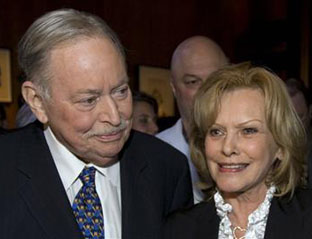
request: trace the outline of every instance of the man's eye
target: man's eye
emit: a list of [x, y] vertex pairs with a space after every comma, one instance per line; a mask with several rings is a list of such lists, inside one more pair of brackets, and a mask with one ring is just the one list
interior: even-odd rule
[[84, 104], [82, 105], [88, 105], [86, 106], [91, 105], [95, 104], [98, 98], [99, 97], [90, 97], [92, 98], [87, 98], [80, 101], [80, 103]]
[[128, 95], [129, 87], [127, 86], [129, 85], [125, 86], [116, 90], [113, 94], [115, 96], [122, 99], [126, 98]]
[[190, 80], [185, 82], [186, 85], [198, 85], [202, 83], [202, 81], [198, 79], [193, 79], [195, 80]]
[[248, 135], [257, 133], [259, 131], [255, 128], [244, 128], [243, 130], [243, 134]]
[[139, 118], [139, 122], [142, 124], [148, 124], [149, 120], [149, 118], [145, 117], [141, 117], [143, 118]]

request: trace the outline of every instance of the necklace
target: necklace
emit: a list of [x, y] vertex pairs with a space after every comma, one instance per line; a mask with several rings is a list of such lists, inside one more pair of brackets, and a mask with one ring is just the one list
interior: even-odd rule
[[234, 239], [244, 239], [245, 237], [245, 235], [241, 237], [237, 237], [236, 234], [237, 231], [245, 232], [248, 231], [244, 228], [239, 227], [241, 226], [235, 226], [232, 231], [233, 233], [233, 235]]

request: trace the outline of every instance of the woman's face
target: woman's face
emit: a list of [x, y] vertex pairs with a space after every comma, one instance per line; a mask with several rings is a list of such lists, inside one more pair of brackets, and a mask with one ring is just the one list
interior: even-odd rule
[[275, 160], [280, 154], [279, 148], [276, 144], [271, 133], [268, 128], [265, 117], [264, 96], [260, 90], [248, 88], [244, 88], [227, 92], [222, 96], [220, 110], [215, 122], [208, 131], [205, 140], [205, 153], [210, 173], [218, 188], [225, 198], [237, 195], [243, 193], [265, 193], [267, 189], [265, 184], [265, 180]]

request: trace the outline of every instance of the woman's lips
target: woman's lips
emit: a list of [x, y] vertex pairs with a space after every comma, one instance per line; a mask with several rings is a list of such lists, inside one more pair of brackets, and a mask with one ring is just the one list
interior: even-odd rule
[[219, 168], [220, 173], [221, 172], [228, 173], [226, 172], [233, 173], [240, 172], [246, 169], [247, 168], [249, 164], [248, 163], [244, 163], [228, 164], [224, 164], [220, 163], [218, 164]]

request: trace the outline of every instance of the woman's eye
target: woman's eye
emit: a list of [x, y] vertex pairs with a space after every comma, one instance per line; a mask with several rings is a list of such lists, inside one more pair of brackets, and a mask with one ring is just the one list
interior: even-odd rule
[[244, 134], [248, 135], [257, 133], [259, 131], [255, 128], [244, 128], [243, 131]]
[[213, 137], [215, 137], [223, 135], [223, 132], [221, 130], [217, 129], [210, 129], [209, 131], [209, 135]]

